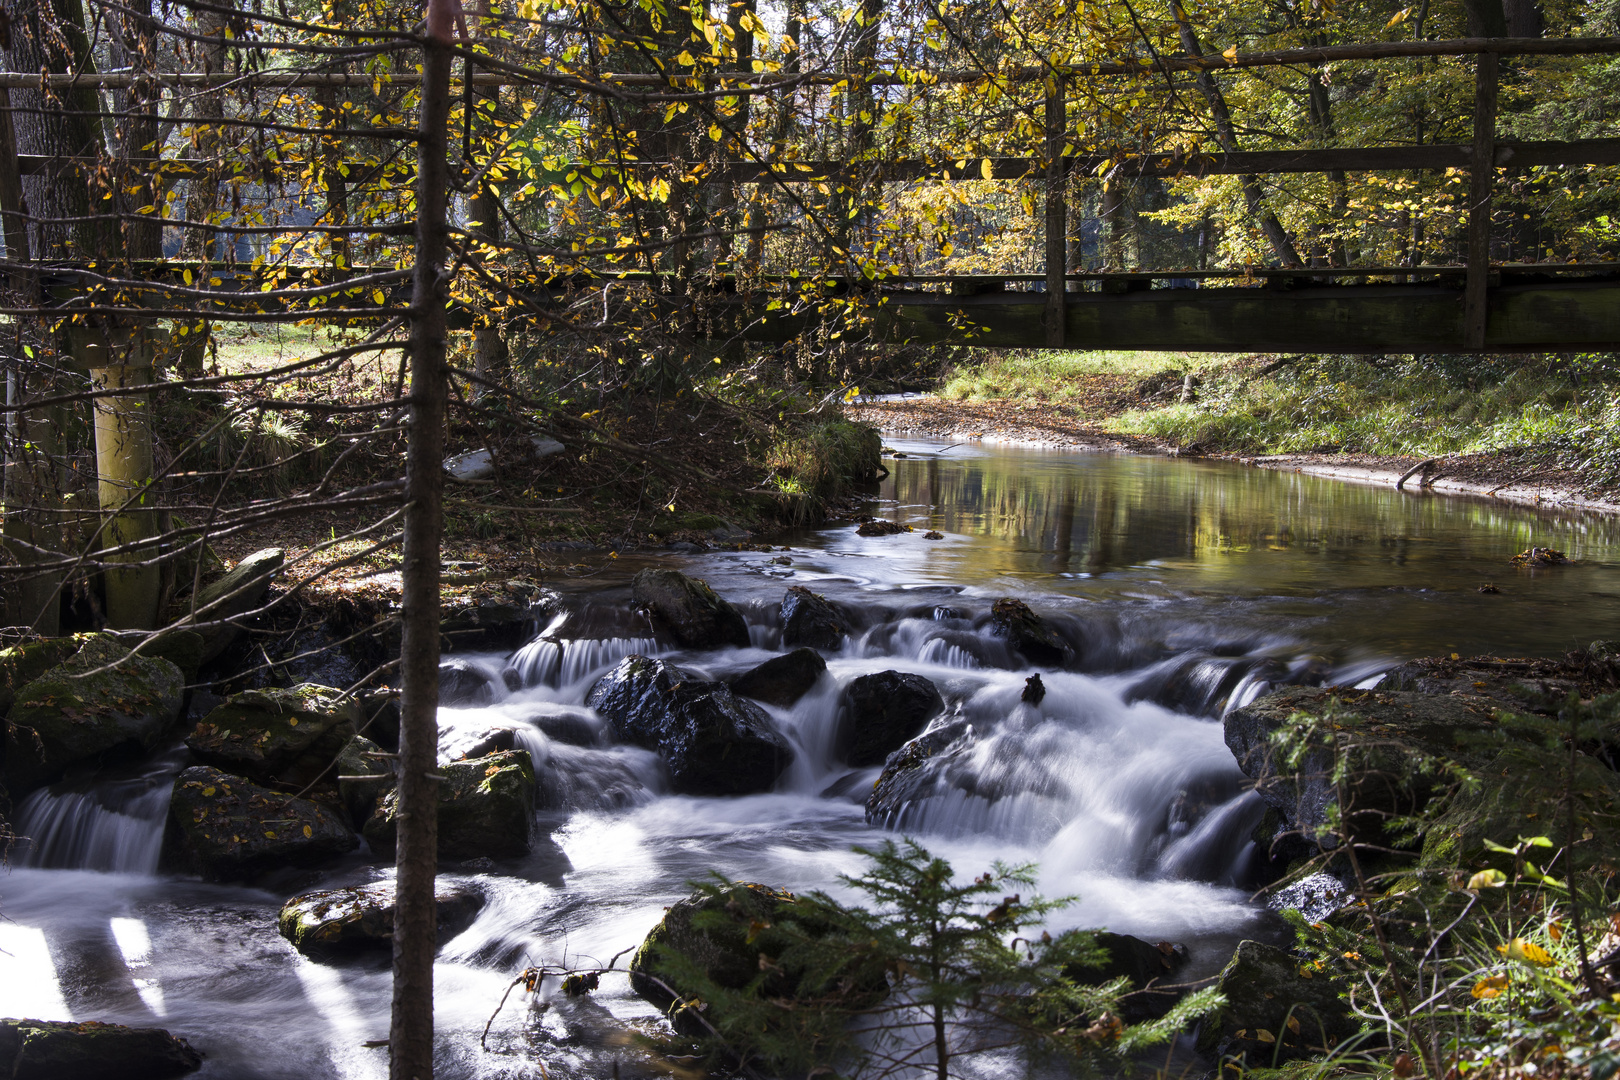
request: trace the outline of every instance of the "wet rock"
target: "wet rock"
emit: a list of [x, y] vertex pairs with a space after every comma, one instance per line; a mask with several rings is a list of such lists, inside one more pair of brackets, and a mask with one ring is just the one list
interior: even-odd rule
[[584, 747], [597, 746], [601, 741], [601, 731], [587, 718], [571, 711], [530, 716], [530, 722], [552, 741], [566, 745]]
[[193, 610], [194, 619], [200, 624], [221, 623], [221, 625], [201, 625], [197, 631], [204, 639], [199, 663], [205, 663], [217, 657], [234, 642], [241, 632], [240, 627], [223, 622], [237, 617], [262, 606], [271, 582], [285, 562], [284, 551], [279, 548], [266, 548], [248, 555], [222, 577], [199, 590]]
[[13, 799], [60, 778], [69, 766], [87, 760], [149, 751], [170, 731], [182, 709], [184, 679], [178, 668], [168, 661], [135, 656], [107, 636], [95, 635], [88, 638], [71, 658], [20, 688], [8, 714], [3, 780]]
[[510, 651], [526, 643], [557, 609], [561, 599], [555, 593], [525, 581], [513, 580], [495, 593], [471, 601], [459, 600], [446, 602], [441, 613], [441, 633], [451, 649], [459, 651]]
[[234, 695], [208, 713], [185, 740], [188, 748], [204, 763], [263, 784], [307, 784], [322, 775], [354, 736], [361, 714], [358, 703], [332, 688], [309, 683], [292, 687], [249, 690]]
[[742, 615], [705, 583], [674, 570], [648, 569], [636, 574], [632, 581], [632, 599], [635, 606], [651, 611], [659, 622], [668, 628], [683, 645], [693, 648], [715, 648], [726, 645], [746, 647], [750, 644], [747, 624]]
[[438, 741], [438, 758], [441, 764], [462, 760], [485, 757], [495, 753], [516, 750], [516, 732], [511, 726], [491, 725], [480, 727], [441, 729]]
[[604, 716], [615, 738], [657, 752], [666, 764], [674, 791], [685, 794], [728, 795], [768, 791], [792, 759], [792, 751], [758, 706], [736, 697], [723, 683], [711, 682], [665, 662], [638, 655], [628, 657], [593, 686], [585, 702]]
[[857, 534], [864, 537], [875, 537], [893, 535], [912, 531], [909, 527], [891, 521], [872, 519], [861, 523], [857, 529]]
[[523, 689], [523, 678], [519, 671], [511, 667], [507, 667], [502, 669], [501, 676], [502, 684], [508, 692], [516, 692]]
[[1065, 666], [1072, 658], [1072, 651], [1067, 643], [1038, 615], [1025, 602], [1012, 598], [1003, 598], [995, 602], [992, 608], [991, 619], [994, 632], [1008, 641], [1011, 647], [1033, 663], [1056, 667]]
[[1104, 961], [1097, 966], [1077, 967], [1064, 973], [1080, 984], [1102, 984], [1124, 976], [1130, 988], [1120, 1002], [1120, 1015], [1128, 1022], [1134, 1023], [1163, 1016], [1187, 993], [1183, 988], [1169, 989], [1176, 974], [1186, 963], [1189, 955], [1185, 946], [1164, 941], [1152, 943], [1133, 936], [1098, 930], [1094, 939], [1105, 955]]
[[97, 1022], [71, 1022], [0, 1018], [0, 1074], [14, 1080], [165, 1080], [195, 1071], [202, 1065], [202, 1056], [185, 1041], [160, 1028], [135, 1028]]
[[945, 535], [935, 530], [931, 530], [923, 534], [924, 538], [930, 540], [943, 540]]
[[1215, 984], [1228, 1003], [1202, 1024], [1198, 1040], [1199, 1051], [1225, 1058], [1245, 1057], [1252, 1066], [1267, 1066], [1328, 1052], [1358, 1033], [1360, 1026], [1340, 996], [1344, 986], [1323, 972], [1305, 968], [1313, 977], [1305, 977], [1300, 960], [1286, 951], [1254, 941], [1242, 941]]
[[1022, 702], [1038, 707], [1044, 699], [1046, 692], [1041, 676], [1037, 673], [1027, 679], [1020, 697]]
[[0, 651], [0, 718], [8, 712], [20, 689], [71, 658], [92, 635], [62, 636], [23, 642]]
[[908, 804], [933, 790], [942, 766], [959, 757], [971, 746], [974, 740], [971, 725], [959, 720], [926, 732], [912, 740], [889, 756], [882, 772], [866, 802], [866, 820], [873, 825], [893, 826], [899, 823]]
[[[695, 988], [681, 977], [684, 965], [692, 965], [708, 979], [725, 988], [739, 990], [753, 982], [764, 969], [763, 959], [780, 957], [794, 939], [780, 924], [790, 921], [814, 937], [832, 931], [831, 923], [810, 904], [789, 892], [756, 883], [737, 882], [711, 895], [697, 893], [670, 906], [629, 962], [630, 982], [635, 993], [665, 1012], [677, 1032], [697, 1038], [709, 1032], [697, 1015], [713, 1007], [695, 999]], [[880, 964], [867, 971], [856, 970], [846, 983], [852, 1007], [881, 1000], [888, 987]], [[758, 992], [773, 998], [791, 998], [797, 991], [801, 975], [779, 966], [768, 972]], [[694, 925], [694, 915], [709, 912], [722, 917], [701, 928]], [[685, 964], [671, 958], [677, 954]]]
[[842, 647], [847, 631], [845, 621], [823, 597], [802, 586], [793, 586], [788, 589], [781, 604], [782, 641], [785, 646], [801, 646], [832, 651]]
[[[476, 759], [454, 762], [440, 766], [438, 817], [438, 852], [441, 859], [508, 858], [528, 854], [535, 795], [535, 776], [529, 752], [514, 750]], [[376, 852], [392, 857], [396, 838], [397, 792], [390, 792], [381, 800], [374, 815], [365, 823], [364, 836]]]
[[783, 707], [790, 706], [812, 687], [826, 670], [826, 661], [813, 648], [798, 648], [791, 652], [768, 660], [731, 681], [730, 685], [734, 693], [756, 700]]
[[[386, 950], [392, 947], [395, 913], [395, 882], [385, 881], [368, 885], [307, 893], [287, 899], [278, 916], [279, 933], [301, 953], [318, 958], [368, 949]], [[438, 938], [441, 943], [468, 927], [487, 902], [482, 890], [469, 883], [435, 881]]]
[[247, 880], [265, 871], [286, 866], [313, 867], [358, 848], [358, 838], [337, 813], [322, 805], [268, 788], [206, 765], [185, 769], [175, 780], [163, 845], [162, 863], [167, 869], [198, 874], [211, 881]]
[[495, 699], [495, 687], [485, 672], [476, 665], [463, 658], [453, 657], [443, 661], [439, 668], [439, 706], [444, 707], [458, 707], [481, 706], [490, 704]]
[[944, 711], [944, 701], [935, 685], [923, 676], [891, 670], [855, 678], [846, 688], [836, 745], [839, 753], [851, 766], [866, 766], [879, 764], [923, 730], [932, 719]]

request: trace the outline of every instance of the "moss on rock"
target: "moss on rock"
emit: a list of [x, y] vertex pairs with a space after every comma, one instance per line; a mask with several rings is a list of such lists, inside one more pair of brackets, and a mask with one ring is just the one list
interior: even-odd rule
[[97, 1022], [68, 1022], [0, 1018], [0, 1073], [12, 1080], [167, 1080], [197, 1070], [203, 1059], [187, 1042], [160, 1028], [135, 1028]]
[[[528, 853], [534, 804], [535, 780], [531, 756], [523, 749], [440, 765], [438, 821], [438, 851], [441, 858], [517, 857]], [[396, 840], [397, 791], [391, 791], [378, 802], [377, 810], [365, 824], [364, 835], [375, 851], [392, 855]]]
[[337, 813], [314, 802], [278, 792], [206, 765], [185, 769], [175, 780], [163, 846], [163, 863], [167, 868], [194, 873], [215, 881], [243, 880], [282, 866], [314, 867], [359, 847], [355, 833]]
[[[354, 699], [344, 699], [339, 690], [307, 683], [292, 687], [251, 690], [236, 694], [209, 712], [186, 739], [186, 745], [203, 762], [262, 783], [272, 783], [309, 751], [316, 750], [323, 770], [353, 737], [360, 714]], [[336, 743], [329, 753], [320, 753], [322, 743]]]

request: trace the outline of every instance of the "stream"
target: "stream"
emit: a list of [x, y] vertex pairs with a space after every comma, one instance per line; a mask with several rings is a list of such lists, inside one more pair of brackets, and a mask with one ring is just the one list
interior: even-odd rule
[[[1189, 946], [1192, 978], [1215, 972], [1241, 937], [1276, 933], [1274, 917], [1250, 899], [1256, 854], [1249, 836], [1261, 811], [1222, 740], [1221, 714], [1280, 684], [1370, 685], [1401, 659], [1431, 653], [1551, 655], [1620, 633], [1620, 521], [1608, 517], [1365, 486], [1210, 461], [893, 442], [900, 452], [868, 512], [916, 531], [863, 539], [849, 523], [775, 538], [787, 551], [594, 556], [556, 581], [567, 611], [514, 655], [470, 654], [494, 678], [495, 700], [482, 707], [441, 709], [441, 731], [511, 725], [534, 758], [542, 792], [532, 854], [520, 860], [443, 865], [445, 877], [476, 882], [490, 899], [471, 927], [441, 945], [435, 981], [440, 1078], [664, 1076], [629, 1035], [660, 1020], [618, 977], [587, 998], [513, 993], [481, 1048], [480, 1034], [515, 974], [530, 964], [605, 961], [641, 940], [692, 881], [711, 874], [851, 896], [839, 879], [864, 865], [852, 848], [908, 834], [970, 876], [996, 861], [1037, 863], [1043, 894], [1079, 896], [1051, 925], [1106, 928]], [[392, 872], [361, 854], [322, 873], [287, 871], [251, 887], [206, 884], [156, 873], [170, 785], [188, 753], [180, 747], [141, 763], [34, 793], [16, 808], [20, 844], [0, 880], [0, 1015], [164, 1026], [206, 1054], [203, 1078], [383, 1078], [387, 1051], [362, 1044], [387, 1037], [390, 983], [386, 956], [320, 964], [300, 956], [275, 931], [277, 909], [294, 892], [381, 880]], [[721, 799], [672, 795], [652, 753], [588, 740], [602, 725], [582, 702], [593, 681], [625, 655], [657, 654], [715, 679], [739, 673], [782, 651], [778, 608], [787, 585], [805, 585], [853, 612], [858, 624], [817, 685], [791, 708], [765, 707], [796, 756], [770, 794]], [[954, 773], [885, 822], [868, 824], [863, 803], [880, 769], [849, 769], [834, 756], [840, 687], [860, 675], [893, 669], [928, 677], [978, 740]], [[672, 566], [704, 579], [746, 615], [752, 646], [699, 653], [679, 649], [629, 611], [629, 575], [646, 565]], [[988, 630], [989, 607], [1000, 596], [1023, 598], [1081, 648], [1069, 670], [1040, 669], [1047, 695], [1036, 707], [1019, 700], [1031, 668]], [[1521, 570], [1510, 557], [1533, 544], [1564, 550], [1576, 565]]]

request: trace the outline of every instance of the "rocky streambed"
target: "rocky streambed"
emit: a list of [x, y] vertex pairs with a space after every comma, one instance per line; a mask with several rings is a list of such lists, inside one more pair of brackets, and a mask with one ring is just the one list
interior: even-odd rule
[[[1303, 978], [1273, 909], [1250, 898], [1263, 885], [1285, 886], [1273, 901], [1328, 920], [1353, 883], [1343, 874], [1298, 881], [1334, 843], [1326, 753], [1355, 753], [1349, 827], [1376, 841], [1389, 813], [1419, 810], [1442, 786], [1394, 761], [1454, 762], [1484, 774], [1528, 732], [1505, 715], [1556, 715], [1558, 699], [1613, 691], [1618, 674], [1605, 648], [1534, 661], [1448, 654], [1402, 665], [1389, 648], [1345, 645], [1342, 620], [1311, 612], [1330, 592], [1249, 598], [1208, 581], [1176, 590], [1145, 582], [1176, 573], [1139, 557], [1125, 573], [1082, 559], [1099, 577], [1061, 578], [1047, 555], [1038, 590], [994, 546], [978, 553], [1001, 569], [955, 581], [967, 535], [934, 512], [913, 522], [946, 529], [860, 536], [854, 527], [801, 537], [790, 555], [738, 552], [722, 558], [652, 557], [586, 589], [516, 587], [448, 610], [441, 715], [440, 1072], [447, 1077], [657, 1075], [668, 1067], [626, 1040], [679, 1027], [684, 989], [646, 942], [680, 943], [717, 980], [759, 971], [761, 946], [700, 928], [689, 883], [716, 871], [783, 904], [859, 870], [852, 846], [909, 834], [971, 876], [998, 859], [1038, 862], [1043, 892], [1082, 897], [1056, 927], [1105, 927], [1106, 962], [1085, 977], [1128, 979], [1130, 1015], [1154, 1015], [1191, 985], [1220, 984], [1231, 1004], [1198, 1030], [1196, 1054], [1304, 1054], [1355, 1029], [1330, 978]], [[24, 836], [0, 893], [0, 1013], [18, 1018], [0, 1042], [20, 1076], [87, 1021], [106, 1021], [153, 1045], [154, 1068], [233, 1077], [382, 1076], [391, 917], [393, 703], [386, 692], [344, 693], [388, 654], [387, 631], [353, 637], [383, 606], [332, 610], [294, 634], [304, 645], [251, 664], [251, 636], [213, 648], [178, 637], [141, 648], [110, 634], [22, 643], [0, 653], [10, 823]], [[1413, 851], [1413, 857], [1456, 865], [1527, 812], [1521, 800], [1490, 803]], [[1596, 790], [1613, 792], [1613, 752], [1602, 738], [1579, 752]], [[513, 977], [537, 965], [549, 973], [482, 1031]], [[1285, 766], [1274, 736], [1322, 720], [1299, 762]], [[564, 985], [565, 973], [606, 967], [639, 972]], [[1320, 1021], [1304, 1035], [1288, 1027], [1286, 1001]], [[156, 1028], [188, 1043], [192, 1057], [144, 1031]]]

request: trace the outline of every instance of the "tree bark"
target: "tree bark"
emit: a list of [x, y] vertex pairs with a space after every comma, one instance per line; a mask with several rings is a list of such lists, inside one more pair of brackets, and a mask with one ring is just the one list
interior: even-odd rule
[[397, 872], [390, 1055], [390, 1080], [433, 1080], [433, 960], [436, 949], [437, 777], [436, 771], [439, 640], [440, 542], [442, 531], [443, 452], [447, 389], [444, 262], [447, 248], [448, 122], [450, 102], [451, 36], [458, 5], [452, 0], [429, 0], [423, 52], [423, 78], [418, 135], [417, 224], [409, 346], [411, 375], [402, 584], [401, 733], [399, 750]]
[[[505, 365], [507, 355], [505, 344], [497, 327], [487, 321], [490, 316], [485, 312], [473, 335], [474, 371], [481, 380], [493, 380]], [[485, 183], [469, 201], [470, 228], [473, 239], [500, 240], [502, 233], [502, 223], [498, 197]], [[478, 104], [478, 114], [492, 123], [499, 98], [499, 89], [494, 87], [482, 87], [475, 91], [474, 99]], [[482, 30], [483, 23], [491, 14], [490, 0], [476, 0], [469, 8], [476, 17], [475, 26]], [[483, 383], [473, 387], [474, 397], [481, 397], [487, 392]], [[470, 73], [473, 65], [469, 59], [468, 68]]]

